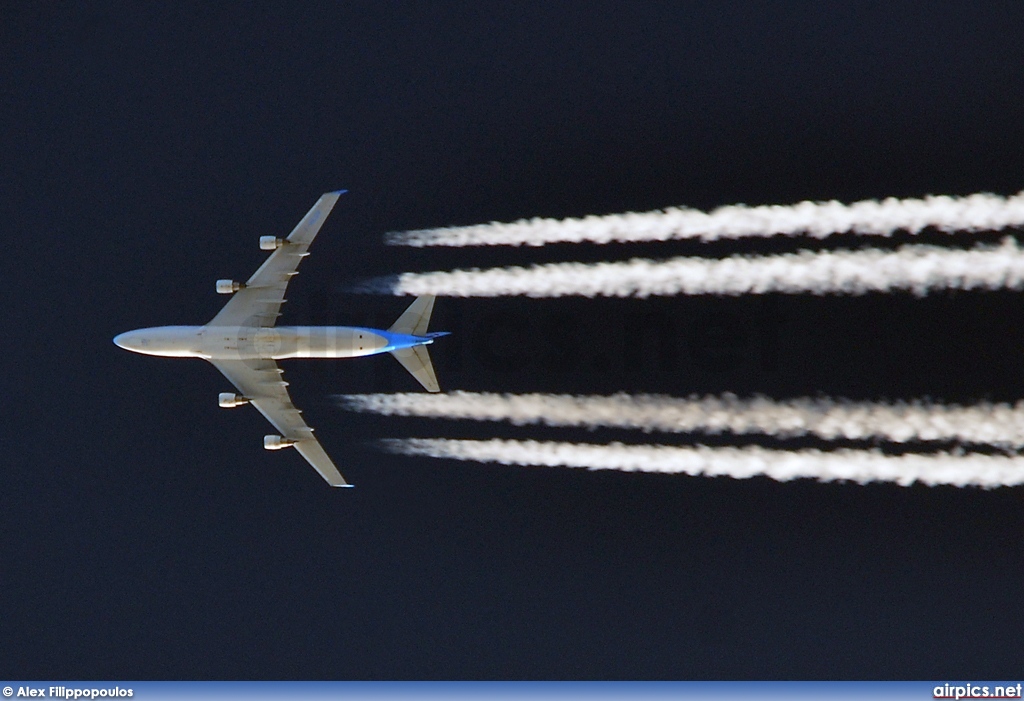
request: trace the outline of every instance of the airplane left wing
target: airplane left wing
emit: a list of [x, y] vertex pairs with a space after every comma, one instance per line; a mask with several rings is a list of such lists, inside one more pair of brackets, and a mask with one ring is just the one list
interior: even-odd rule
[[208, 325], [238, 327], [242, 326], [271, 327], [275, 325], [288, 283], [297, 272], [297, 268], [303, 257], [309, 254], [307, 250], [340, 196], [346, 191], [342, 190], [323, 194], [291, 233], [252, 276], [211, 321]]
[[286, 389], [287, 385], [282, 378], [282, 371], [272, 359], [232, 360], [210, 359], [211, 363], [227, 377], [232, 383], [286, 439], [293, 441], [296, 449], [331, 486], [349, 486], [313, 434], [313, 429], [306, 425], [299, 410], [293, 405]]

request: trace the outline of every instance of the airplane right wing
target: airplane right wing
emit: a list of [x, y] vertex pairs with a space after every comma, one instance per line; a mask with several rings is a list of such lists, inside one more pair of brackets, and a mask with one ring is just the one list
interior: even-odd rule
[[313, 434], [313, 429], [309, 427], [301, 417], [301, 413], [292, 403], [286, 388], [287, 384], [282, 378], [282, 371], [272, 359], [232, 360], [210, 359], [211, 363], [227, 377], [235, 386], [285, 438], [294, 442], [293, 446], [331, 486], [343, 487], [349, 486]]

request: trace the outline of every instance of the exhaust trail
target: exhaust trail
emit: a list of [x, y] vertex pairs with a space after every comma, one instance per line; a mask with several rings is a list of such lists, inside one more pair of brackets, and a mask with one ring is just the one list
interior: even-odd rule
[[677, 398], [661, 395], [633, 395], [620, 393], [609, 396], [579, 396], [548, 394], [499, 394], [456, 391], [448, 394], [425, 395], [421, 393], [338, 395], [338, 402], [349, 410], [388, 415], [509, 422], [515, 425], [537, 424], [592, 428], [607, 427], [671, 433], [738, 434], [761, 434], [779, 437], [815, 436], [826, 440], [845, 439], [879, 439], [899, 443], [941, 440], [990, 445], [1008, 449], [1024, 448], [1024, 400], [1015, 405], [986, 403], [968, 406], [916, 402], [879, 403], [803, 398], [775, 401], [765, 397], [741, 399], [731, 394], [714, 397]]
[[698, 476], [726, 476], [741, 479], [762, 475], [781, 481], [804, 478], [826, 481], [846, 480], [861, 483], [884, 481], [906, 486], [919, 482], [926, 485], [978, 486], [988, 488], [1024, 484], [1024, 457], [948, 453], [888, 455], [875, 451], [841, 450], [826, 452], [814, 450], [790, 451], [770, 450], [754, 446], [717, 448], [653, 445], [591, 444], [503, 440], [389, 439], [382, 442], [382, 447], [390, 452], [407, 455], [505, 464], [684, 474]]
[[580, 263], [555, 263], [531, 266], [408, 273], [369, 282], [363, 291], [407, 295], [432, 295], [462, 297], [526, 296], [536, 298], [571, 296], [638, 297], [682, 295], [730, 295], [775, 293], [852, 294], [906, 290], [920, 296], [937, 289], [1024, 289], [1024, 252], [1010, 236], [998, 246], [980, 246], [964, 250], [925, 245], [906, 245], [894, 251], [874, 249], [812, 252], [808, 251], [768, 256], [733, 256], [721, 259], [679, 257], [661, 261], [637, 259], [622, 262]]
[[944, 232], [965, 231], [992, 231], [1024, 225], [1024, 196], [1024, 192], [1009, 197], [980, 193], [964, 197], [930, 196], [923, 198], [868, 200], [845, 204], [835, 201], [762, 206], [730, 205], [707, 212], [686, 208], [674, 208], [643, 213], [628, 213], [559, 220], [540, 218], [500, 223], [390, 233], [385, 239], [388, 244], [419, 247], [434, 246], [542, 245], [556, 242], [591, 243], [658, 241], [678, 239], [697, 239], [705, 241], [746, 237], [794, 236], [801, 235], [822, 239], [836, 233], [851, 232], [870, 235], [889, 236], [900, 229], [916, 234], [929, 226]]

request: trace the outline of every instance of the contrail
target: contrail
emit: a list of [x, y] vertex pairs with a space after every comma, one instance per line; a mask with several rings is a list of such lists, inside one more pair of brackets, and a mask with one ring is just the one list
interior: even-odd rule
[[679, 257], [663, 261], [636, 259], [622, 262], [580, 263], [555, 263], [531, 266], [410, 273], [369, 282], [366, 290], [401, 295], [433, 295], [461, 297], [489, 297], [522, 295], [535, 298], [568, 296], [647, 297], [654, 295], [731, 295], [772, 293], [855, 294], [908, 290], [920, 296], [937, 289], [1021, 289], [1024, 285], [1024, 252], [1011, 237], [1006, 237], [1000, 246], [981, 246], [964, 250], [925, 245], [906, 245], [894, 251], [874, 249], [812, 252], [808, 251], [768, 256], [733, 256], [722, 259]]
[[629, 213], [558, 220], [542, 218], [470, 226], [441, 228], [392, 233], [385, 236], [388, 244], [420, 247], [431, 246], [540, 245], [558, 242], [591, 243], [658, 241], [677, 239], [697, 239], [706, 241], [754, 236], [804, 235], [820, 239], [841, 232], [888, 236], [901, 229], [915, 234], [929, 226], [944, 232], [965, 231], [992, 231], [1024, 225], [1024, 196], [1023, 192], [1011, 197], [980, 193], [964, 197], [928, 196], [922, 199], [902, 199], [866, 200], [847, 205], [837, 201], [821, 202], [806, 201], [794, 205], [724, 206], [709, 212], [686, 208], [673, 208], [643, 213]]
[[732, 395], [685, 399], [659, 395], [576, 396], [551, 394], [499, 394], [456, 391], [449, 394], [427, 395], [420, 393], [341, 395], [337, 399], [350, 410], [392, 415], [452, 419], [506, 421], [516, 425], [538, 424], [592, 428], [609, 427], [673, 433], [736, 434], [761, 434], [785, 438], [810, 435], [825, 439], [881, 439], [897, 443], [946, 440], [1016, 449], [1024, 447], [1024, 400], [1016, 405], [985, 403], [968, 406], [915, 402], [878, 403], [803, 397], [778, 402], [762, 396], [744, 400]]
[[988, 488], [1024, 484], [1024, 458], [1018, 457], [949, 453], [886, 455], [876, 451], [840, 450], [829, 452], [813, 450], [791, 451], [770, 450], [755, 446], [722, 448], [610, 444], [606, 445], [508, 440], [390, 439], [383, 441], [383, 448], [395, 453], [511, 465], [559, 466], [600, 470], [638, 471], [711, 476], [727, 476], [740, 479], [763, 475], [781, 481], [810, 477], [822, 481], [848, 480], [857, 482], [888, 481], [907, 486], [915, 482], [931, 485], [979, 486]]

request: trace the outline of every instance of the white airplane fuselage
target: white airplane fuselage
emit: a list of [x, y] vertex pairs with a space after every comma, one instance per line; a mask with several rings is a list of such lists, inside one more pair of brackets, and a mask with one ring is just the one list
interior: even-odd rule
[[213, 326], [163, 326], [135, 330], [121, 334], [113, 340], [119, 347], [141, 354], [168, 357], [196, 357], [211, 360], [275, 359], [304, 358], [347, 358], [371, 355], [432, 343], [434, 338], [447, 334], [433, 333], [423, 337], [360, 327], [332, 326], [235, 327]]

